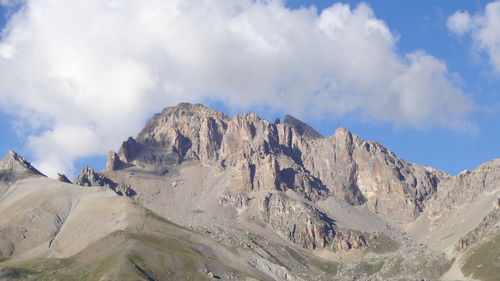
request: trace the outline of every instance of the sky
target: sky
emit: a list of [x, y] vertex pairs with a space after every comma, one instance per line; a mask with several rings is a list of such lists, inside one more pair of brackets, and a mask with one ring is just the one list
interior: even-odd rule
[[158, 0], [144, 1], [122, 0], [0, 0], [0, 155], [15, 149], [49, 177], [61, 172], [73, 176], [86, 164], [99, 170], [103, 168], [107, 151], [116, 150], [128, 136], [135, 136], [154, 113], [183, 101], [201, 103], [233, 115], [245, 112], [255, 112], [270, 120], [291, 114], [310, 124], [322, 134], [329, 137], [341, 125], [366, 140], [375, 140], [410, 162], [431, 166], [454, 175], [465, 169], [472, 169], [489, 160], [500, 157], [500, 11], [500, 1], [391, 1], [237, 0]]

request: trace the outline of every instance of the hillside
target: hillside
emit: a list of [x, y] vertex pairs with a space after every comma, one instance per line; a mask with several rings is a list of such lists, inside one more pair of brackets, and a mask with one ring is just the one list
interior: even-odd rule
[[282, 121], [269, 122], [254, 114], [243, 114], [231, 117], [198, 104], [183, 103], [166, 109], [152, 117], [139, 134], [124, 141], [118, 152], [110, 152], [104, 171], [97, 172], [86, 166], [72, 183], [62, 174], [59, 181], [47, 178], [18, 154], [11, 152], [0, 163], [0, 280], [413, 280], [494, 280], [500, 271], [499, 242], [500, 159], [490, 161], [473, 170], [452, 176], [433, 168], [408, 162], [374, 141], [365, 141], [343, 128], [338, 128], [333, 136], [325, 137], [303, 122], [289, 115]]

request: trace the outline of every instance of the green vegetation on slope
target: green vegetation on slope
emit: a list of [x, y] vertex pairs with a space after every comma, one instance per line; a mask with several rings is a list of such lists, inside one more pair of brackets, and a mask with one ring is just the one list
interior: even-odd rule
[[467, 276], [471, 276], [477, 279], [485, 281], [494, 281], [498, 280], [500, 272], [500, 234], [497, 234], [494, 238], [482, 244], [478, 247], [474, 249], [471, 249], [472, 253], [466, 257], [464, 264], [462, 268], [462, 272]]
[[380, 263], [373, 264], [365, 262], [362, 262], [356, 266], [356, 271], [358, 272], [362, 272], [369, 276], [379, 272], [382, 268], [383, 267], [383, 263], [380, 262]]
[[225, 247], [221, 245], [206, 246], [200, 235], [177, 225], [147, 210], [143, 210], [145, 219], [135, 231], [116, 231], [90, 245], [84, 250], [73, 257], [64, 259], [46, 258], [27, 260], [2, 266], [0, 263], [0, 280], [6, 280], [47, 281], [51, 280], [66, 281], [80, 280], [84, 281], [111, 280], [176, 280], [191, 280], [196, 281], [209, 280], [208, 268], [213, 268], [239, 278], [250, 277], [255, 277], [221, 263], [211, 256], [211, 247]]
[[285, 247], [286, 251], [290, 254], [290, 256], [300, 263], [305, 266], [314, 266], [316, 267], [327, 274], [333, 276], [337, 275], [339, 265], [337, 262], [324, 260], [314, 256], [310, 255], [300, 254], [295, 251], [291, 248], [289, 247]]
[[374, 253], [381, 254], [393, 252], [399, 249], [399, 245], [394, 241], [390, 238], [384, 234], [378, 234], [377, 236], [370, 239], [370, 234], [365, 234], [365, 237], [368, 237], [367, 242], [368, 248], [367, 250]]

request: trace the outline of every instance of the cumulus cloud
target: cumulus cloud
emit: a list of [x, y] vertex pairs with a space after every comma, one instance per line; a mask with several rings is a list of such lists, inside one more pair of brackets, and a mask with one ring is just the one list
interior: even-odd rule
[[29, 137], [28, 144], [33, 151], [35, 159], [37, 159], [37, 163], [36, 167], [43, 171], [49, 175], [55, 175], [59, 172], [61, 172], [61, 168], [72, 166], [72, 161], [76, 158], [101, 153], [99, 149], [101, 142], [101, 138], [96, 131], [88, 127], [67, 125], [61, 125], [43, 132], [40, 136]]
[[145, 1], [123, 0], [28, 0], [10, 19], [2, 34], [0, 45], [0, 101], [5, 111], [15, 114], [35, 132], [29, 138], [28, 145], [41, 169], [53, 175], [56, 171], [71, 172], [73, 161], [79, 157], [101, 154], [118, 145], [127, 136], [136, 134], [148, 116], [164, 107], [183, 101], [200, 102], [220, 102], [236, 110], [251, 110], [257, 107], [264, 107], [279, 113], [289, 112], [297, 115], [340, 116], [351, 112], [366, 120], [391, 123], [397, 126], [420, 128], [436, 126], [457, 129], [464, 128], [464, 117], [471, 108], [471, 102], [452, 82], [452, 75], [441, 60], [418, 50], [401, 58], [395, 51], [396, 37], [385, 23], [376, 17], [369, 6], [362, 4], [352, 8], [348, 5], [337, 3], [319, 13], [315, 8], [289, 9], [279, 0], [153, 0]]
[[458, 35], [468, 35], [472, 38], [474, 51], [485, 53], [488, 57], [491, 65], [496, 73], [500, 76], [500, 0], [497, 0], [486, 5], [485, 10], [480, 13], [471, 16], [466, 12], [457, 11], [448, 18], [447, 25], [450, 30]]
[[468, 12], [466, 10], [465, 12], [457, 11], [452, 15], [448, 17], [447, 24], [448, 29], [457, 34], [462, 35], [470, 30], [471, 24], [471, 18]]

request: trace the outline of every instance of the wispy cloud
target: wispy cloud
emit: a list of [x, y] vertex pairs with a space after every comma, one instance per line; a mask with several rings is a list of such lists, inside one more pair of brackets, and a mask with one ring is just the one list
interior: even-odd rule
[[99, 154], [116, 147], [126, 136], [137, 133], [146, 117], [165, 106], [184, 101], [219, 101], [229, 107], [249, 110], [257, 106], [264, 106], [278, 112], [341, 116], [355, 111], [362, 118], [411, 128], [443, 127], [460, 130], [467, 126], [464, 120], [473, 103], [454, 84], [444, 62], [422, 51], [416, 51], [401, 58], [395, 51], [397, 38], [383, 21], [377, 18], [369, 6], [362, 4], [354, 8], [343, 4], [335, 4], [319, 13], [314, 9], [287, 9], [281, 1], [230, 0], [226, 1], [194, 0], [105, 1], [99, 0], [32, 0], [27, 2], [9, 21], [0, 43], [0, 104], [39, 131], [30, 137], [28, 145], [44, 172], [52, 175], [57, 171], [69, 172], [75, 158]]
[[500, 1], [497, 0], [486, 5], [485, 9], [480, 13], [471, 15], [466, 11], [457, 11], [448, 18], [447, 24], [450, 31], [460, 36], [469, 35], [472, 39], [474, 50], [479, 53], [485, 53], [496, 74], [500, 75]]

